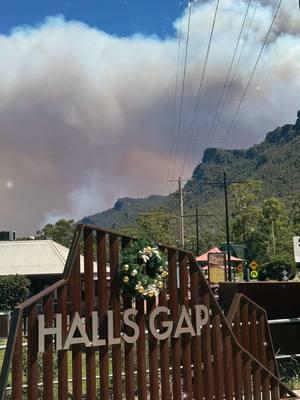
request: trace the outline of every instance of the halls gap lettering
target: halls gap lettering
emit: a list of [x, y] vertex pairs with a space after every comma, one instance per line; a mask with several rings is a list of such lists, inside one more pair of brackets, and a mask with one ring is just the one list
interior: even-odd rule
[[[92, 312], [92, 328], [91, 337], [89, 338], [85, 328], [85, 324], [76, 311], [72, 320], [64, 344], [62, 338], [62, 314], [55, 314], [55, 318], [56, 322], [55, 327], [45, 327], [45, 315], [38, 315], [38, 348], [39, 352], [45, 352], [45, 336], [55, 336], [56, 340], [56, 350], [68, 350], [72, 344], [81, 344], [87, 347], [97, 347], [99, 346], [121, 344], [121, 339], [128, 343], [133, 343], [137, 341], [140, 333], [139, 327], [135, 321], [131, 319], [137, 315], [137, 309], [131, 308], [124, 311], [123, 316], [123, 320], [124, 324], [132, 329], [132, 336], [122, 332], [121, 337], [114, 337], [113, 320], [113, 311], [107, 311], [107, 326], [106, 339], [100, 339], [98, 335], [99, 327], [98, 311]], [[195, 326], [193, 326], [190, 315], [185, 306], [182, 307], [177, 324], [170, 320], [165, 320], [161, 321], [161, 327], [163, 331], [157, 330], [156, 323], [156, 319], [161, 313], [171, 314], [167, 307], [159, 306], [152, 311], [149, 316], [149, 331], [157, 340], [165, 340], [171, 335], [177, 339], [181, 334], [188, 333], [192, 336], [199, 336], [201, 333], [201, 326], [207, 324], [209, 313], [208, 308], [204, 305], [195, 305]]]

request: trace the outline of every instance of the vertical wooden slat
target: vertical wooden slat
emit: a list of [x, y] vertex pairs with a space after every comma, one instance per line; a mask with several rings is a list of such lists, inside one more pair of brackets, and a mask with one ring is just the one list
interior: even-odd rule
[[[135, 390], [134, 377], [134, 361], [133, 344], [125, 342], [124, 346], [125, 348], [125, 386], [126, 400], [135, 400], [135, 395], [134, 388]], [[124, 310], [132, 308], [132, 300], [128, 294], [124, 294], [123, 298], [124, 306]], [[125, 325], [124, 331], [128, 336], [132, 336], [132, 328]]]
[[[84, 228], [84, 271], [85, 293], [85, 318], [86, 330], [88, 337], [92, 337], [92, 312], [95, 308], [94, 303], [95, 296], [94, 285], [93, 256], [93, 230], [89, 228]], [[86, 382], [87, 392], [87, 400], [94, 400], [96, 397], [96, 370], [95, 351], [93, 347], [91, 347], [86, 349], [86, 370], [87, 378]]]
[[270, 381], [268, 373], [266, 371], [262, 371], [262, 375], [261, 373], [262, 379], [262, 399], [265, 400], [269, 400], [270, 398], [270, 390], [269, 383]]
[[277, 381], [273, 379], [271, 379], [271, 400], [278, 400], [280, 399], [279, 394], [279, 388], [278, 381]]
[[[203, 392], [204, 385], [202, 367], [201, 336], [194, 336], [192, 339], [192, 360], [194, 368], [193, 372], [193, 395], [195, 400], [203, 400], [204, 390]], [[192, 315], [193, 325], [196, 326], [196, 317], [195, 313], [194, 306], [199, 304], [199, 287], [201, 287], [201, 278], [199, 268], [196, 263], [196, 262], [192, 260], [190, 270], [190, 283], [191, 299]]]
[[37, 357], [38, 353], [37, 343], [38, 339], [37, 334], [38, 334], [37, 329], [37, 314], [36, 305], [35, 303], [29, 307], [28, 326], [28, 400], [37, 400], [38, 396], [38, 361]]
[[22, 341], [23, 339], [22, 334], [22, 330], [23, 314], [21, 314], [20, 321], [16, 338], [15, 347], [12, 362], [12, 398], [16, 400], [22, 400], [22, 376], [23, 372], [22, 361]]
[[250, 346], [249, 326], [249, 311], [248, 304], [247, 302], [242, 305], [241, 315], [242, 327], [242, 345], [246, 350], [250, 352], [251, 351]]
[[[178, 318], [178, 297], [177, 276], [176, 253], [173, 249], [169, 249], [168, 252], [169, 278], [169, 301], [170, 317], [176, 325]], [[181, 356], [180, 351], [180, 343], [179, 338], [172, 337], [171, 342], [172, 368], [173, 400], [181, 400], [181, 382], [180, 359]]]
[[[107, 318], [108, 296], [107, 274], [106, 269], [106, 237], [105, 233], [97, 232], [97, 261], [98, 283], [98, 288], [99, 332], [100, 339], [107, 339]], [[101, 346], [99, 351], [100, 365], [100, 398], [103, 399], [109, 398], [109, 360], [108, 345], [106, 344], [105, 346]]]
[[[72, 392], [74, 400], [82, 400], [82, 365], [81, 346], [77, 344], [72, 346]], [[81, 302], [81, 289], [80, 266], [80, 253], [78, 249], [75, 259], [75, 263], [73, 269], [70, 281], [70, 296], [72, 312], [74, 313], [77, 312], [80, 314]]]
[[[193, 395], [192, 392], [192, 380], [191, 357], [191, 344], [192, 338], [190, 334], [186, 333], [182, 335], [182, 355], [183, 377], [183, 392], [186, 400], [192, 400]], [[188, 274], [188, 262], [186, 255], [183, 253], [179, 253], [179, 265], [180, 287], [180, 304], [189, 310], [189, 303]]]
[[137, 345], [136, 349], [137, 353], [138, 388], [138, 400], [147, 400], [147, 387], [146, 364], [146, 359], [145, 355], [146, 353], [146, 349], [145, 342], [146, 344], [145, 326], [144, 303], [143, 299], [136, 299], [136, 308], [138, 312], [136, 319], [137, 325], [138, 323], [140, 333], [137, 341]]
[[[161, 379], [161, 396], [162, 400], [169, 400], [171, 396], [170, 389], [170, 382], [169, 359], [169, 344], [168, 339], [160, 340], [160, 357]], [[167, 307], [166, 289], [163, 289], [159, 296], [159, 306]], [[168, 319], [167, 314], [162, 314], [160, 317], [160, 324]], [[161, 333], [163, 328], [160, 328]]]
[[224, 380], [223, 357], [223, 342], [221, 332], [221, 321], [219, 312], [213, 308], [212, 325], [213, 347], [213, 352], [214, 362], [213, 364], [215, 388], [215, 398], [218, 400], [222, 400], [224, 396]]
[[[62, 350], [58, 352], [58, 398], [61, 400], [68, 400], [68, 351]], [[62, 316], [62, 341], [66, 340], [67, 332], [67, 286], [65, 285], [58, 289], [58, 300], [57, 298], [58, 306], [58, 311]]]
[[[214, 387], [215, 389], [214, 381], [212, 363], [212, 358], [211, 335], [211, 319], [209, 315], [207, 324], [203, 326], [202, 331], [202, 349], [204, 368], [204, 380], [206, 384], [205, 392], [206, 400], [212, 400], [214, 395]], [[210, 311], [210, 294], [208, 288], [204, 288], [203, 298], [203, 302]]]
[[[118, 269], [119, 249], [119, 245], [117, 236], [113, 234], [109, 234], [110, 250], [110, 263], [111, 285], [111, 305], [113, 312], [113, 324], [114, 336], [118, 338], [121, 334], [120, 323], [120, 309], [119, 284]], [[122, 368], [121, 349], [121, 344], [116, 344], [112, 346], [112, 358], [113, 380], [113, 388], [114, 400], [121, 400], [122, 394], [122, 383], [121, 372]]]
[[264, 316], [262, 313], [260, 316], [259, 314], [258, 327], [258, 348], [259, 360], [265, 367], [267, 363], [266, 343], [265, 330], [265, 321]]
[[[48, 335], [45, 338], [45, 351], [43, 354], [43, 400], [49, 400], [53, 399], [53, 343], [52, 336]], [[53, 319], [53, 292], [43, 299], [43, 305], [45, 317], [45, 326], [48, 328], [52, 327]]]
[[225, 392], [225, 399], [228, 400], [233, 400], [234, 390], [234, 385], [233, 364], [233, 351], [232, 347], [231, 336], [229, 332], [225, 332], [224, 341], [224, 370]]
[[258, 335], [257, 318], [257, 314], [256, 309], [257, 308], [253, 307], [252, 308], [250, 311], [250, 334], [251, 340], [250, 342], [251, 346], [250, 351], [252, 355], [256, 358], [258, 358]]
[[[249, 310], [250, 314], [250, 351], [253, 356], [258, 359], [259, 359], [258, 341], [258, 334], [257, 315], [257, 311], [255, 307], [253, 307]], [[261, 398], [261, 374], [260, 369], [256, 366], [254, 366], [253, 371], [253, 394], [254, 400], [260, 400]]]
[[258, 366], [254, 364], [253, 369], [253, 399], [256, 400], [261, 400], [261, 383], [260, 370]]
[[252, 400], [251, 380], [251, 362], [247, 355], [245, 354], [243, 354], [242, 361], [242, 370], [244, 385], [244, 399], [247, 400]]
[[[234, 363], [234, 377], [235, 395], [235, 399], [237, 400], [241, 400], [242, 398], [242, 389], [243, 385], [242, 376], [242, 360], [241, 351], [234, 345], [233, 359]], [[234, 332], [238, 343], [241, 343], [241, 336], [240, 315], [240, 307], [238, 307], [234, 320]]]
[[[258, 349], [259, 359], [262, 364], [267, 367], [267, 347], [266, 334], [265, 317], [263, 313], [262, 312], [259, 316], [258, 327]], [[269, 392], [270, 386], [270, 381], [268, 376], [263, 371], [261, 376], [262, 384], [262, 396], [263, 400], [268, 399]]]
[[[149, 363], [149, 384], [150, 400], [157, 400], [159, 397], [159, 386], [158, 363], [158, 350], [157, 339], [152, 335], [149, 330], [148, 337]], [[147, 300], [147, 312], [149, 316], [155, 308], [155, 299], [151, 299]]]

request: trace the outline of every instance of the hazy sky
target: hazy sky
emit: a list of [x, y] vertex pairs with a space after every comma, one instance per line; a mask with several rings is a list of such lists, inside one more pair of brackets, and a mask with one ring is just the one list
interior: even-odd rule
[[[297, 0], [284, 0], [272, 33], [232, 130], [227, 134], [227, 129], [255, 63], [271, 21], [277, 1], [252, 0], [237, 53], [240, 61], [237, 67], [233, 67], [224, 107], [217, 130], [210, 130], [249, 0], [221, 0], [206, 73], [194, 126], [190, 129], [216, 2], [212, 0], [198, 1], [192, 7], [181, 129], [174, 131], [174, 117], [178, 122], [178, 105], [174, 114], [174, 99], [178, 54], [178, 37], [181, 36], [178, 90], [182, 89], [182, 75], [188, 16], [187, 7], [180, 23], [180, 4], [171, 0], [150, 1], [146, 0], [68, 1], [9, 0], [1, 3], [0, 38], [0, 229], [14, 229], [20, 235], [33, 233], [48, 221], [55, 221], [61, 216], [77, 218], [100, 211], [113, 205], [119, 196], [143, 196], [154, 193], [167, 193], [174, 188], [167, 183], [167, 178], [181, 174], [187, 177], [201, 160], [204, 148], [215, 146], [231, 148], [247, 147], [262, 140], [267, 131], [287, 122], [294, 122], [300, 105], [300, 17]], [[249, 34], [245, 40], [252, 19]]]

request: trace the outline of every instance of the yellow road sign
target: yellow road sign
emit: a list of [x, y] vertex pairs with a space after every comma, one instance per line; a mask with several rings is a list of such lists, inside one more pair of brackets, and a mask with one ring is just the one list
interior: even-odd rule
[[250, 277], [253, 279], [259, 278], [258, 277], [258, 271], [254, 270], [253, 269], [250, 273]]
[[256, 261], [254, 259], [249, 265], [250, 269], [252, 270], [256, 270], [258, 267], [258, 265]]

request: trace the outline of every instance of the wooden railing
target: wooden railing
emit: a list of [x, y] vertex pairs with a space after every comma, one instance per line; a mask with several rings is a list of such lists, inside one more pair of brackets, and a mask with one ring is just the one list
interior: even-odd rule
[[[144, 400], [172, 399], [221, 400], [279, 399], [285, 397], [296, 397], [277, 377], [275, 371], [271, 371], [249, 351], [240, 344], [215, 299], [193, 255], [185, 250], [164, 246], [160, 247], [167, 254], [169, 276], [167, 288], [161, 291], [157, 300], [134, 300], [120, 293], [118, 270], [120, 252], [133, 238], [92, 226], [78, 224], [62, 279], [36, 296], [19, 305], [14, 312], [0, 379], [0, 398], [37, 400], [41, 398], [49, 400], [56, 398], [63, 400], [70, 398], [77, 400], [111, 399]], [[76, 312], [85, 318], [85, 327], [88, 337], [92, 336], [92, 312], [96, 310], [99, 321], [99, 339], [106, 339], [108, 310], [113, 311], [113, 325], [114, 337], [120, 337], [122, 332], [131, 334], [129, 326], [124, 326], [121, 318], [124, 311], [132, 306], [138, 311], [135, 319], [140, 333], [136, 343], [121, 342], [117, 344], [83, 348], [81, 344], [73, 344], [71, 350], [54, 350], [52, 336], [45, 336], [45, 353], [38, 354], [38, 314], [45, 314], [45, 327], [53, 327], [54, 314], [59, 313], [62, 317], [62, 337], [66, 338], [69, 326], [68, 316], [72, 317]], [[148, 323], [149, 313], [159, 306], [165, 306], [170, 310], [170, 314], [163, 313], [157, 320], [157, 331], [164, 333], [163, 322], [167, 320], [178, 322], [180, 311], [184, 308], [191, 310], [191, 322], [196, 327], [195, 306], [201, 304], [210, 310], [207, 323], [201, 327], [201, 335], [182, 334], [180, 338], [172, 336], [159, 341], [152, 333]], [[83, 276], [80, 271], [80, 248], [83, 252], [84, 262]], [[27, 353], [23, 351], [22, 344], [27, 340]], [[109, 265], [109, 277], [107, 271]]]
[[239, 343], [276, 376], [279, 376], [277, 364], [267, 317], [265, 310], [246, 296], [242, 294], [236, 294], [227, 315], [227, 319], [232, 328], [234, 334]]

